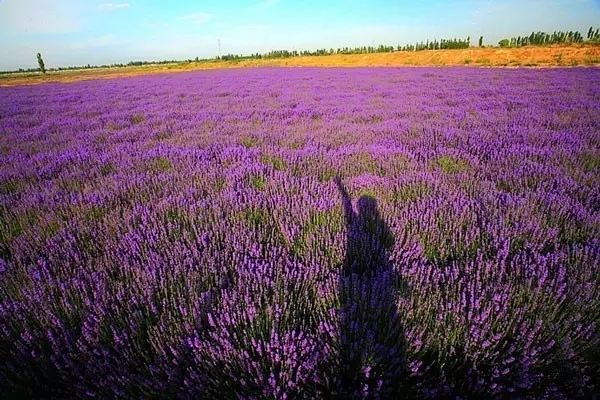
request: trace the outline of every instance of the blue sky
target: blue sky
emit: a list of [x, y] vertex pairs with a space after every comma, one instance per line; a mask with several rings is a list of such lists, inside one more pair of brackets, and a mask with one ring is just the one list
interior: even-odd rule
[[600, 0], [421, 0], [220, 0], [210, 1], [116, 0], [0, 0], [0, 70], [37, 67], [36, 53], [41, 52], [48, 67], [148, 60], [201, 58], [217, 56], [219, 38], [223, 54], [265, 52], [274, 49], [309, 49], [380, 44], [404, 44], [427, 39], [471, 36], [473, 44], [483, 34], [485, 43], [494, 44], [506, 36], [528, 34], [532, 31], [579, 30], [585, 36], [590, 25], [600, 28]]

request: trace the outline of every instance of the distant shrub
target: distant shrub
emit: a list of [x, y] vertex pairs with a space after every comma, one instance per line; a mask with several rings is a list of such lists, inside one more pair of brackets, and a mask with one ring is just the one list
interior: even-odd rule
[[564, 54], [561, 52], [554, 56], [554, 58], [557, 64], [562, 65], [563, 61]]
[[587, 65], [591, 65], [600, 64], [600, 57], [587, 57], [582, 61]]

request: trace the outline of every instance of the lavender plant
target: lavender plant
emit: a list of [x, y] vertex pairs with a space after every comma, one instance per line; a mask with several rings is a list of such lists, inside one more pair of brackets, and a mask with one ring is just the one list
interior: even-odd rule
[[0, 393], [19, 398], [299, 398], [579, 398], [599, 393], [600, 253], [600, 72], [595, 68], [532, 70], [449, 68], [302, 69], [207, 71], [60, 84], [0, 88]]

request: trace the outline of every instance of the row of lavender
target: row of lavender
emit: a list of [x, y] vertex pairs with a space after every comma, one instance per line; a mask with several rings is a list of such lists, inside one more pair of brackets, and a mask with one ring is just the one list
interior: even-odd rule
[[[451, 68], [382, 69], [257, 69], [202, 72], [0, 89], [0, 391], [22, 396], [126, 398], [321, 398], [334, 395], [358, 398], [420, 397], [561, 398], [589, 395], [599, 390], [600, 246], [600, 71], [596, 69], [510, 70]], [[347, 269], [366, 260], [368, 273]], [[384, 227], [394, 240], [380, 239]]]

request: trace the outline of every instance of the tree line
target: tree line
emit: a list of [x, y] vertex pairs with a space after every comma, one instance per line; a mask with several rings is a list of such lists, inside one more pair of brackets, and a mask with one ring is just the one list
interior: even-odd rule
[[[428, 50], [464, 49], [471, 47], [470, 38], [462, 39], [458, 38], [422, 41], [417, 43], [393, 46], [389, 45], [349, 47], [309, 50], [274, 50], [264, 53], [253, 53], [248, 55], [238, 54], [229, 54], [217, 56], [213, 58], [199, 58], [184, 60], [138, 61], [131, 61], [127, 63], [116, 63], [93, 66], [89, 64], [82, 66], [71, 66], [46, 69], [40, 53], [37, 54], [39, 68], [20, 69], [11, 71], [0, 71], [0, 74], [21, 73], [31, 73], [36, 72], [76, 70], [98, 68], [118, 68], [134, 66], [141, 66], [155, 64], [170, 64], [220, 60], [225, 61], [234, 61], [258, 59], [274, 59], [289, 58], [301, 56], [321, 56], [337, 54], [347, 55], [398, 52], [410, 52]], [[557, 44], [567, 45], [572, 44], [587, 43], [600, 44], [600, 29], [590, 27], [585, 38], [579, 31], [556, 31], [549, 33], [539, 31], [533, 32], [528, 36], [520, 36], [502, 39], [498, 43], [498, 47], [543, 46]], [[483, 36], [479, 36], [478, 47], [484, 47]]]
[[[533, 32], [528, 36], [522, 36], [512, 37], [509, 39], [503, 39], [499, 41], [498, 46], [504, 47], [541, 46], [559, 44], [567, 44], [584, 43], [585, 41], [583, 36], [580, 32], [574, 31], [554, 31], [553, 33], [539, 32]], [[600, 42], [600, 29], [593, 30], [595, 28], [590, 27], [587, 34], [587, 41], [590, 42], [596, 43]]]
[[298, 51], [296, 50], [275, 50], [265, 53], [254, 53], [249, 55], [229, 54], [217, 57], [216, 59], [226, 61], [231, 60], [264, 59], [289, 58], [300, 56], [321, 56], [339, 54], [347, 55], [356, 54], [367, 54], [406, 51], [438, 50], [443, 49], [464, 49], [470, 47], [470, 36], [465, 39], [445, 39], [420, 42], [414, 44], [393, 46], [389, 45], [369, 46], [356, 47], [352, 48], [348, 47], [333, 49], [334, 48]]
[[[274, 50], [267, 53], [254, 53], [249, 55], [233, 54], [228, 54], [216, 57], [217, 60], [230, 61], [261, 59], [290, 58], [300, 56], [318, 56], [338, 54], [348, 55], [353, 54], [364, 54], [406, 51], [440, 50], [453, 49], [465, 49], [471, 47], [470, 36], [465, 39], [444, 39], [421, 42], [411, 44], [392, 46], [388, 45], [366, 46], [351, 48], [347, 47], [334, 49], [319, 49], [311, 51], [307, 50], [302, 51], [292, 50]], [[556, 31], [552, 33], [540, 32], [533, 32], [528, 36], [520, 36], [502, 40], [498, 43], [499, 47], [541, 46], [557, 44], [564, 44], [593, 43], [600, 44], [600, 30], [589, 27], [586, 41], [580, 32], [574, 31]], [[478, 47], [485, 47], [483, 41], [485, 37], [479, 36]]]
[[43, 60], [40, 53], [37, 54], [38, 60], [38, 68], [27, 68], [29, 69], [19, 68], [18, 70], [8, 71], [0, 71], [0, 74], [23, 73], [31, 73], [40, 71], [44, 74], [47, 70], [52, 72], [61, 71], [78, 70], [87, 69], [114, 68], [121, 68], [125, 67], [164, 64], [172, 64], [186, 62], [190, 63], [194, 61], [198, 62], [201, 61], [208, 61], [212, 59], [204, 59], [200, 60], [197, 56], [195, 60], [187, 60], [183, 61], [179, 60], [146, 61], [131, 61], [127, 63], [117, 63], [97, 65], [93, 65], [89, 64], [85, 65], [60, 67], [45, 68]]

